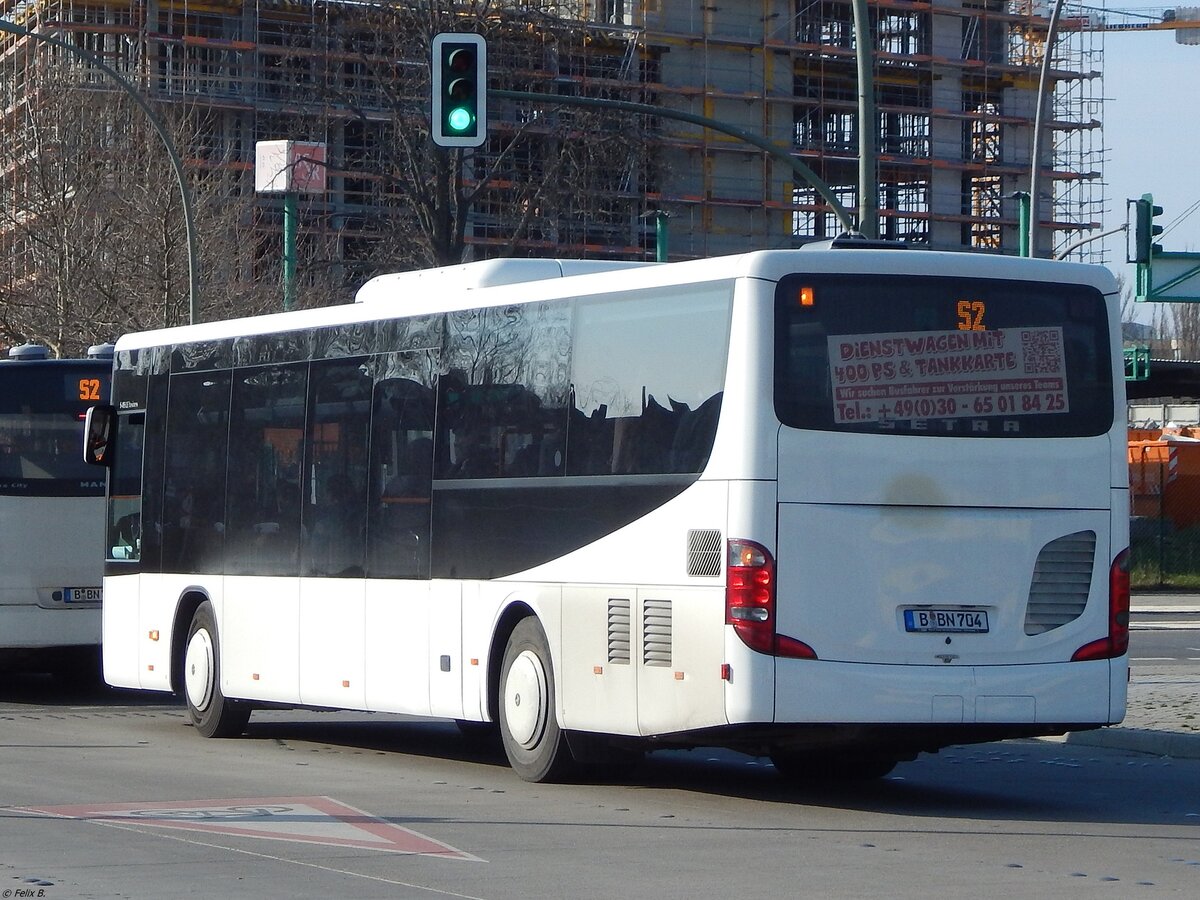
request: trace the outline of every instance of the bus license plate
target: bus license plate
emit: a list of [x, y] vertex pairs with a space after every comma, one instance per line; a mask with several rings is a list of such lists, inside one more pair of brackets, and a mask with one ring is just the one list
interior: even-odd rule
[[64, 603], [102, 602], [102, 588], [98, 587], [69, 587], [63, 589], [62, 594]]
[[986, 633], [990, 629], [986, 611], [978, 610], [928, 609], [905, 609], [904, 613], [905, 627], [907, 632], [940, 633]]

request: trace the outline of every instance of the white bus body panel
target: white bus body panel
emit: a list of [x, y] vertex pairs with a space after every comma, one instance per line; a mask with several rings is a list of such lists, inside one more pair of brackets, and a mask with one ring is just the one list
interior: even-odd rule
[[978, 666], [935, 665], [907, 666], [795, 660], [776, 660], [779, 683], [791, 688], [776, 692], [777, 722], [956, 724], [1103, 724], [1113, 722], [1113, 709], [1119, 704], [1123, 710], [1124, 695], [1116, 696], [1115, 671], [1125, 669], [1109, 660], [1034, 665]]
[[106, 683], [116, 687], [141, 688], [140, 673], [140, 616], [139, 601], [141, 582], [146, 576], [131, 574], [122, 576], [106, 575], [104, 581], [105, 600], [102, 618], [103, 674]]
[[[221, 688], [226, 697], [297, 703], [300, 695], [300, 579], [294, 577], [248, 576], [225, 576], [224, 580], [224, 602], [217, 610], [217, 624], [222, 651], [221, 668]], [[209, 576], [208, 581], [221, 581], [220, 576]]]
[[431, 609], [431, 586], [428, 582], [388, 580], [369, 580], [366, 584], [365, 657], [365, 701], [367, 708], [382, 710], [405, 709], [416, 715], [430, 715], [430, 664], [429, 636]]
[[[96, 646], [101, 640], [101, 612], [99, 603], [72, 606], [54, 597], [67, 587], [101, 587], [103, 579], [102, 532], [98, 526], [104, 521], [104, 499], [99, 497], [28, 497], [0, 496], [0, 649], [82, 646]], [[81, 533], [88, 539], [83, 545], [66, 539], [63, 535]], [[89, 524], [97, 525], [94, 534]]]
[[304, 705], [336, 707], [362, 708], [366, 702], [364, 642], [366, 633], [365, 589], [363, 579], [328, 578], [324, 579], [301, 579], [299, 606], [300, 617], [299, 630], [300, 651], [299, 699]]
[[[702, 529], [726, 533], [729, 487], [724, 481], [699, 481], [648, 515], [574, 552], [512, 577], [524, 581], [563, 582], [561, 634], [543, 620], [557, 669], [561, 723], [565, 728], [633, 735], [727, 724], [721, 668], [724, 661], [724, 571], [712, 577], [688, 576], [688, 531]], [[629, 618], [629, 662], [610, 660], [609, 601], [625, 605]], [[647, 617], [658, 618], [669, 608], [669, 634], [665, 639], [670, 645], [669, 664], [661, 655], [649, 666], [645, 660]]]
[[[917, 665], [937, 664], [945, 656], [956, 666], [1068, 661], [1077, 648], [1107, 633], [1108, 510], [1021, 510], [817, 504], [780, 504], [779, 631], [808, 643], [822, 660]], [[1087, 610], [1074, 621], [1040, 634], [1026, 635], [1024, 626], [1032, 576], [1040, 549], [1061, 536], [1091, 530], [1099, 537]], [[989, 631], [984, 634], [906, 633], [903, 609], [923, 606], [969, 607], [987, 612]]]
[[430, 585], [430, 604], [439, 613], [430, 619], [428, 666], [429, 670], [429, 702], [431, 715], [460, 719], [463, 715], [463, 606], [467, 590], [462, 582], [439, 580]]
[[[638, 617], [633, 589], [610, 585], [567, 585], [563, 591], [563, 622], [558, 680], [562, 723], [565, 727], [627, 735], [638, 734], [638, 666], [634, 664], [637, 641], [633, 634]], [[615, 660], [612, 654], [621, 648], [610, 648], [612, 617], [629, 616], [628, 659]]]

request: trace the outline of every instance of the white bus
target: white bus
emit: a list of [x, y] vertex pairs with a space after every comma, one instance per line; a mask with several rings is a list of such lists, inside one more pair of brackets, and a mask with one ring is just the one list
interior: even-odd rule
[[111, 344], [93, 347], [89, 359], [53, 359], [45, 346], [28, 344], [12, 348], [0, 364], [0, 664], [6, 667], [99, 677], [99, 648], [101, 624], [102, 542], [105, 502], [103, 473], [84, 464], [80, 454], [87, 408], [108, 400], [111, 371]]
[[719, 745], [767, 755], [789, 777], [875, 775], [940, 746], [1098, 727], [1122, 720], [1127, 689], [1128, 499], [1116, 284], [1105, 269], [1048, 261], [860, 247], [847, 243], [663, 265], [511, 260], [380, 277], [363, 286], [356, 304], [130, 335], [117, 342], [113, 408], [94, 411], [94, 452], [111, 468], [103, 666], [110, 685], [184, 693], [192, 722], [207, 737], [241, 733], [255, 705], [278, 704], [397, 712], [498, 725], [510, 763], [525, 780], [561, 778], [573, 760], [644, 748]]

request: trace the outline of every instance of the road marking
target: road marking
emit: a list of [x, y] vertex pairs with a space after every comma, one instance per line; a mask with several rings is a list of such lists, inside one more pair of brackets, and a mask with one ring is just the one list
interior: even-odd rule
[[74, 819], [178, 829], [227, 835], [306, 843], [482, 862], [478, 857], [327, 797], [313, 797], [253, 798], [195, 801], [150, 802], [34, 807], [20, 807], [29, 812]]
[[1189, 622], [1185, 621], [1179, 621], [1177, 622], [1149, 622], [1145, 623], [1131, 622], [1129, 626], [1131, 630], [1145, 631], [1150, 630], [1200, 630], [1200, 623], [1193, 621]]

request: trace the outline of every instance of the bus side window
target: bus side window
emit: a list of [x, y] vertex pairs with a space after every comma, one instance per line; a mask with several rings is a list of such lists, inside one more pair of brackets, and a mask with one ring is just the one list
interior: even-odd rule
[[434, 398], [432, 389], [416, 380], [404, 377], [389, 377], [376, 382], [373, 406], [369, 495], [372, 499], [367, 528], [367, 565], [370, 576], [414, 579], [429, 577], [431, 504], [434, 445], [433, 439]]
[[299, 549], [301, 506], [301, 462], [308, 368], [307, 363], [237, 369], [234, 373], [232, 411], [230, 419], [229, 504], [225, 520], [226, 574], [263, 574], [285, 576], [299, 574]]
[[141, 555], [141, 479], [145, 424], [144, 412], [131, 415], [122, 416], [117, 430], [115, 451], [111, 455], [113, 469], [110, 475], [112, 487], [109, 499], [109, 530], [107, 558], [114, 560], [139, 560]]
[[480, 310], [450, 315], [447, 360], [449, 371], [438, 383], [440, 453], [437, 477], [448, 479], [557, 476], [563, 474], [565, 433], [568, 419], [570, 334], [570, 306], [566, 304], [531, 304], [523, 306]]
[[350, 359], [314, 362], [310, 370], [308, 422], [304, 456], [305, 466], [302, 517], [302, 547], [301, 574], [362, 577], [364, 570], [365, 539], [368, 510], [367, 491], [367, 459], [371, 406], [372, 381], [363, 356]]
[[228, 372], [187, 372], [171, 376], [166, 439], [168, 448], [164, 466], [162, 520], [162, 567], [164, 571], [220, 572], [223, 541], [222, 517], [224, 512], [230, 376]]

